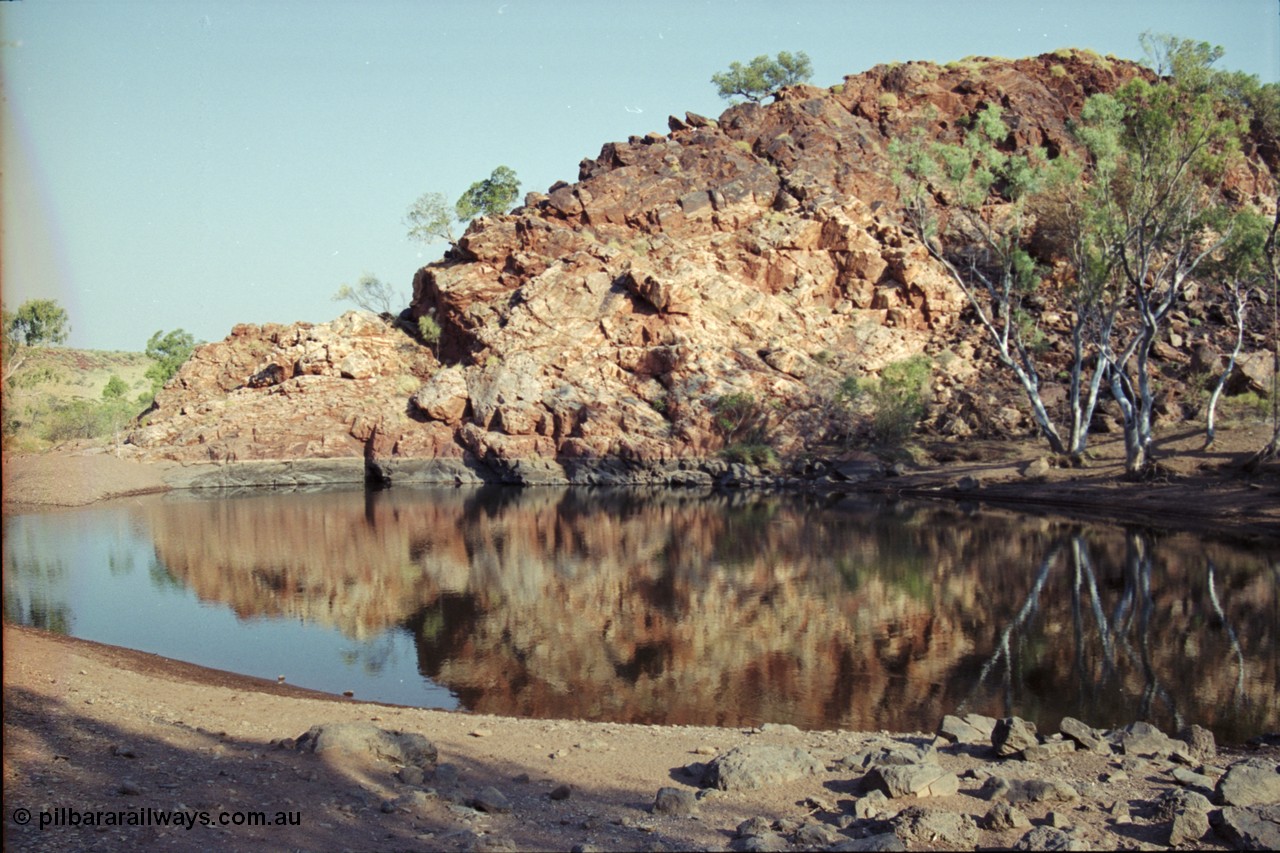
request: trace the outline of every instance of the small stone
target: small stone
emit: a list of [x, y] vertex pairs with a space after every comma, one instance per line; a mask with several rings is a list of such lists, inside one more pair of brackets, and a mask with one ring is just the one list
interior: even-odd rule
[[1111, 804], [1107, 811], [1117, 824], [1126, 824], [1131, 823], [1131, 815], [1129, 806], [1126, 801], [1118, 800]]
[[1190, 747], [1184, 742], [1170, 738], [1153, 725], [1139, 721], [1128, 725], [1119, 730], [1118, 735], [1122, 750], [1126, 756], [1141, 756], [1165, 759], [1175, 756], [1190, 759]]
[[1211, 810], [1212, 806], [1208, 798], [1197, 792], [1181, 788], [1174, 788], [1164, 791], [1154, 803], [1157, 819], [1166, 821], [1173, 820], [1181, 811], [1198, 812], [1206, 814]]
[[663, 787], [658, 790], [652, 809], [653, 814], [662, 814], [674, 816], [687, 816], [695, 814], [698, 810], [698, 802], [694, 791], [686, 789], [671, 787]]
[[881, 789], [875, 789], [865, 796], [856, 800], [854, 804], [854, 814], [857, 819], [873, 819], [890, 808], [889, 799]]
[[137, 757], [136, 753], [132, 747], [125, 745], [127, 746], [116, 745], [111, 748], [111, 754], [120, 757], [134, 759]]
[[922, 764], [879, 766], [874, 767], [868, 777], [871, 784], [879, 784], [890, 797], [895, 798], [911, 795], [924, 796], [943, 796], [955, 793], [959, 788], [959, 778], [935, 763]]
[[1192, 724], [1178, 733], [1178, 738], [1187, 744], [1192, 755], [1197, 759], [1202, 762], [1215, 758], [1217, 754], [1216, 740], [1211, 730], [1196, 724]]
[[1021, 753], [1026, 747], [1038, 744], [1036, 733], [1036, 728], [1034, 724], [1016, 717], [1008, 717], [998, 721], [991, 735], [991, 743], [999, 757], [1010, 757]]
[[1040, 457], [1030, 462], [1023, 468], [1021, 473], [1024, 478], [1035, 480], [1044, 478], [1049, 474], [1052, 468], [1048, 459], [1044, 457]]
[[1192, 788], [1200, 788], [1211, 792], [1214, 787], [1214, 780], [1207, 776], [1193, 772], [1184, 768], [1178, 767], [1171, 772], [1173, 777], [1181, 786]]
[[832, 812], [837, 811], [830, 802], [824, 798], [814, 796], [804, 799], [804, 805], [808, 808], [819, 811]]
[[136, 796], [142, 794], [142, 789], [134, 782], [130, 780], [122, 780], [117, 788], [117, 792], [122, 795], [129, 796]]
[[1045, 761], [1055, 757], [1076, 751], [1076, 743], [1071, 740], [1056, 740], [1027, 746], [1022, 751], [1022, 757], [1028, 761]]
[[998, 721], [996, 718], [974, 713], [969, 713], [962, 718], [964, 722], [982, 732], [986, 739], [984, 742], [990, 742], [990, 738]]
[[479, 791], [469, 804], [478, 810], [492, 814], [502, 814], [509, 813], [512, 808], [510, 801], [504, 794], [492, 786], [488, 786]]
[[896, 851], [906, 851], [906, 846], [894, 831], [868, 836], [864, 838], [843, 840], [826, 848], [831, 853], [896, 853]]
[[397, 778], [402, 782], [409, 785], [420, 786], [424, 781], [425, 775], [421, 767], [414, 766], [406, 766], [400, 768], [397, 772]]
[[692, 750], [695, 755], [711, 756], [717, 755], [719, 751], [716, 747], [707, 745], [701, 745]]
[[1061, 829], [1067, 829], [1071, 827], [1072, 823], [1069, 817], [1065, 812], [1059, 811], [1051, 811], [1046, 818], [1046, 822], [1049, 826]]
[[983, 825], [989, 829], [996, 830], [1026, 828], [1031, 825], [1028, 817], [1019, 809], [1006, 801], [996, 801], [991, 807], [983, 819]]
[[982, 785], [981, 792], [988, 800], [1004, 799], [1011, 803], [1032, 802], [1071, 802], [1080, 799], [1079, 793], [1068, 783], [1055, 780], [1025, 779], [1010, 780], [999, 776], [992, 776]]
[[943, 841], [950, 849], [972, 848], [976, 844], [979, 834], [977, 826], [970, 815], [912, 805], [893, 819], [892, 824], [896, 834], [905, 842], [910, 844], [915, 842], [933, 844]]
[[755, 816], [740, 823], [736, 828], [736, 837], [745, 837], [756, 836], [772, 832], [773, 826], [771, 821], [763, 817]]
[[472, 730], [469, 734], [470, 737], [481, 738], [489, 737], [493, 734], [491, 730], [481, 728]]
[[737, 747], [709, 762], [702, 785], [725, 791], [749, 790], [790, 781], [809, 775], [815, 775], [826, 768], [805, 750], [760, 744]]
[[1167, 844], [1171, 846], [1175, 846], [1188, 842], [1195, 842], [1202, 838], [1209, 828], [1208, 812], [1195, 809], [1179, 809], [1171, 819]]
[[1069, 716], [1063, 718], [1059, 726], [1060, 731], [1063, 735], [1076, 743], [1080, 749], [1101, 754], [1108, 754], [1112, 751], [1109, 746], [1099, 735], [1096, 731], [1079, 720]]
[[434, 771], [433, 776], [433, 780], [438, 786], [445, 787], [456, 785], [459, 780], [459, 772], [456, 766], [448, 763], [437, 765]]
[[565, 784], [561, 784], [550, 791], [548, 795], [551, 800], [556, 801], [560, 801], [570, 798], [572, 791], [572, 786]]
[[1101, 774], [1100, 780], [1107, 783], [1118, 783], [1128, 780], [1129, 774], [1122, 770], [1118, 770]]
[[1080, 851], [1092, 849], [1091, 845], [1063, 830], [1047, 826], [1039, 826], [1034, 828], [1018, 840], [1011, 849], [1018, 851]]
[[818, 848], [825, 847], [837, 839], [835, 834], [829, 829], [821, 824], [815, 823], [806, 823], [794, 832], [792, 839], [793, 843], [809, 848]]
[[936, 733], [951, 742], [962, 744], [984, 744], [990, 742], [990, 733], [983, 731], [960, 718], [953, 715], [945, 715]]
[[789, 850], [790, 846], [784, 837], [771, 831], [760, 835], [754, 835], [735, 839], [730, 845], [733, 850], [745, 853], [783, 853]]

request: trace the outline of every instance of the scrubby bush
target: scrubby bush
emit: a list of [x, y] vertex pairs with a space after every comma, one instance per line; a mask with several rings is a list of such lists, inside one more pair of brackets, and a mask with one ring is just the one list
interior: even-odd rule
[[418, 330], [423, 343], [432, 348], [433, 352], [437, 350], [442, 333], [442, 329], [439, 323], [434, 318], [429, 315], [423, 315], [418, 320]]
[[748, 392], [737, 392], [716, 398], [711, 405], [713, 424], [724, 440], [724, 446], [720, 454], [731, 461], [759, 465], [770, 464], [776, 461], [776, 456], [767, 439], [768, 408]]
[[127, 393], [130, 387], [118, 376], [113, 374], [109, 379], [102, 391], [102, 400], [109, 401], [122, 399]]
[[74, 399], [57, 405], [44, 417], [40, 432], [42, 438], [51, 443], [85, 439], [97, 439], [119, 434], [132, 420], [136, 412], [134, 405], [121, 396], [100, 402], [84, 399]]
[[926, 356], [920, 354], [886, 365], [878, 378], [847, 377], [841, 387], [841, 395], [852, 404], [866, 402], [872, 410], [871, 425], [875, 440], [886, 445], [899, 445], [908, 438], [923, 417], [931, 372], [931, 362]]
[[155, 362], [146, 372], [146, 377], [152, 381], [153, 393], [158, 392], [178, 371], [191, 355], [196, 346], [195, 337], [181, 328], [165, 333], [158, 330], [146, 343], [145, 354]]

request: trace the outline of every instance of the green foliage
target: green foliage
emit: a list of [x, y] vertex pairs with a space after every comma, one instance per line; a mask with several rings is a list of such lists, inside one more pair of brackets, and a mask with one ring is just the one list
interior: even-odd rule
[[442, 193], [434, 192], [423, 193], [408, 209], [404, 222], [409, 227], [408, 238], [427, 244], [442, 239], [454, 246], [457, 242], [452, 229], [455, 222], [465, 224], [479, 215], [497, 215], [508, 211], [517, 199], [520, 184], [513, 169], [505, 166], [497, 166], [488, 178], [473, 183], [454, 204], [450, 205]]
[[102, 399], [105, 401], [110, 401], [123, 399], [128, 392], [129, 388], [128, 384], [118, 376], [113, 374], [109, 379], [102, 392]]
[[776, 456], [767, 439], [769, 408], [748, 392], [736, 392], [715, 399], [711, 405], [714, 426], [721, 434], [725, 444], [720, 454], [726, 459], [746, 464], [767, 465], [776, 461]]
[[761, 443], [736, 442], [726, 446], [720, 453], [722, 457], [731, 462], [749, 465], [768, 466], [777, 462], [777, 455], [771, 446]]
[[712, 405], [713, 421], [717, 429], [728, 439], [738, 438], [755, 431], [763, 413], [762, 408], [754, 396], [748, 392], [737, 392], [716, 398]]
[[133, 404], [121, 396], [97, 402], [85, 399], [74, 399], [57, 404], [52, 409], [42, 420], [40, 432], [42, 438], [52, 443], [75, 440], [88, 440], [101, 438], [117, 434], [131, 422], [137, 411]]
[[354, 287], [344, 283], [331, 297], [332, 301], [350, 301], [361, 309], [381, 315], [398, 313], [393, 306], [405, 301], [402, 296], [398, 298], [392, 286], [372, 275], [366, 273], [361, 276]]
[[155, 362], [146, 372], [146, 377], [152, 381], [153, 393], [163, 387], [178, 371], [191, 355], [197, 343], [191, 334], [180, 328], [166, 333], [158, 331], [148, 340], [144, 353]]
[[447, 240], [451, 244], [457, 243], [452, 231], [455, 216], [455, 212], [442, 193], [429, 192], [423, 194], [411, 205], [406, 214], [405, 224], [409, 226], [408, 237], [413, 240], [425, 243], [430, 243], [439, 239]]
[[520, 185], [515, 172], [503, 164], [494, 169], [488, 178], [474, 183], [467, 189], [455, 204], [458, 219], [465, 222], [482, 215], [487, 216], [503, 214], [510, 209], [517, 199]]
[[712, 75], [711, 81], [717, 88], [718, 96], [732, 99], [739, 97], [758, 104], [764, 97], [773, 97], [784, 87], [806, 82], [812, 75], [812, 64], [805, 52], [779, 52], [773, 60], [766, 55], [756, 56], [746, 67], [739, 62], [732, 62], [728, 71]]
[[877, 441], [888, 446], [899, 446], [909, 437], [925, 413], [926, 396], [929, 392], [932, 367], [927, 355], [918, 354], [909, 358], [886, 365], [878, 378], [865, 379], [853, 376], [847, 377], [841, 385], [840, 395], [849, 402], [867, 401], [872, 408], [872, 430]]
[[417, 323], [419, 334], [423, 342], [434, 350], [438, 347], [442, 333], [442, 328], [436, 319], [429, 315], [424, 315], [419, 318]]
[[61, 343], [65, 341], [70, 329], [68, 315], [56, 300], [46, 299], [27, 300], [13, 313], [2, 311], [3, 333], [6, 349], [14, 345], [36, 346]]

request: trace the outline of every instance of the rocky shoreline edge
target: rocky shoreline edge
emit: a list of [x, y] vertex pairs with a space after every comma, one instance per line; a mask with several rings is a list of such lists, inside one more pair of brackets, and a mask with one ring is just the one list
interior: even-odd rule
[[[795, 850], [850, 851], [903, 851], [943, 839], [949, 849], [983, 849], [984, 831], [1019, 831], [1013, 850], [1088, 850], [1124, 846], [1124, 828], [1142, 822], [1169, 847], [1200, 843], [1211, 833], [1236, 850], [1280, 850], [1280, 769], [1275, 752], [1230, 760], [1223, 766], [1212, 732], [1193, 724], [1172, 738], [1145, 721], [1103, 731], [1066, 716], [1056, 734], [1039, 736], [1033, 723], [1016, 717], [997, 719], [977, 714], [945, 716], [934, 737], [883, 738], [862, 749], [826, 763], [808, 749], [750, 742], [679, 769], [688, 784], [659, 787], [647, 812], [655, 817], [688, 818], [699, 815], [703, 801], [730, 792], [750, 791], [829, 772], [844, 775], [851, 801], [815, 796], [805, 798], [809, 819], [752, 817], [723, 832], [733, 837], [728, 849], [758, 853]], [[493, 785], [474, 792], [458, 791], [456, 768], [439, 762], [439, 750], [423, 735], [383, 729], [370, 723], [316, 725], [295, 739], [282, 738], [272, 746], [307, 753], [343, 753], [383, 762], [407, 791], [380, 804], [383, 813], [411, 807], [420, 797], [443, 798], [487, 815], [511, 813], [513, 799]], [[1093, 781], [1070, 783], [1057, 777], [1052, 759], [1079, 751], [1104, 757], [1108, 768]], [[1127, 780], [1133, 774], [1157, 780], [1158, 795], [1137, 802], [1115, 797], [1106, 786]], [[988, 806], [983, 815], [922, 804], [959, 794], [963, 786]], [[1114, 838], [1083, 831], [1078, 816], [1083, 810], [1103, 814]], [[978, 759], [978, 764], [957, 773], [943, 766], [942, 754]], [[800, 733], [794, 726], [766, 724], [746, 734]], [[551, 801], [570, 798], [573, 788], [561, 785], [546, 794]], [[1251, 746], [1280, 745], [1280, 734], [1257, 738]], [[1028, 814], [1036, 804], [1047, 813], [1033, 823]], [[575, 845], [574, 853], [600, 849], [589, 845]], [[529, 783], [527, 774], [514, 778], [516, 785]]]
[[1066, 717], [1052, 734], [1039, 732], [1027, 720], [967, 714], [946, 715], [933, 734], [803, 731], [786, 723], [726, 729], [507, 718], [357, 702], [30, 629], [5, 626], [5, 786], [8, 805], [51, 814], [69, 802], [102, 816], [145, 808], [197, 812], [246, 806], [294, 809], [306, 819], [293, 829], [192, 831], [91, 824], [43, 832], [9, 822], [6, 841], [24, 849], [91, 846], [99, 850], [206, 849], [211, 842], [243, 849], [573, 850], [877, 851], [898, 850], [1276, 849], [1280, 844], [1280, 735], [1263, 736], [1238, 747], [1217, 745], [1211, 732], [1193, 724], [1171, 736], [1144, 722], [1103, 730]]
[[1154, 483], [1128, 483], [1116, 476], [1115, 465], [1103, 458], [1093, 470], [1056, 469], [1033, 449], [1015, 443], [982, 462], [959, 461], [922, 466], [886, 462], [866, 452], [853, 458], [807, 460], [785, 469], [769, 469], [715, 458], [660, 461], [616, 459], [481, 461], [469, 458], [393, 458], [374, 461], [356, 457], [309, 459], [203, 462], [142, 461], [98, 448], [82, 452], [4, 456], [4, 512], [11, 513], [83, 505], [128, 496], [173, 491], [202, 493], [260, 489], [307, 490], [334, 487], [426, 487], [494, 484], [546, 487], [678, 488], [703, 491], [764, 490], [800, 493], [945, 500], [973, 506], [1011, 507], [1020, 511], [1171, 529], [1200, 531], [1208, 535], [1261, 542], [1280, 541], [1280, 503], [1274, 480], [1232, 476], [1231, 472], [1194, 470]]

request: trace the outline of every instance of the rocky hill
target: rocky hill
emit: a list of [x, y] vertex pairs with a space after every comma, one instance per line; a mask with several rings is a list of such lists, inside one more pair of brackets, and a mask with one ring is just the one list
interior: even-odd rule
[[[364, 469], [383, 479], [501, 480], [519, 482], [706, 482], [727, 472], [722, 450], [736, 442], [766, 445], [756, 457], [794, 462], [848, 426], [833, 422], [835, 391], [845, 376], [873, 376], [886, 365], [923, 352], [934, 365], [927, 428], [943, 436], [1022, 436], [1033, 431], [1020, 396], [990, 365], [961, 293], [897, 216], [887, 145], [921, 123], [934, 138], [955, 139], [962, 120], [989, 104], [1000, 104], [1011, 131], [1006, 146], [1060, 151], [1072, 145], [1066, 126], [1088, 97], [1150, 72], [1133, 64], [1073, 50], [1018, 61], [973, 59], [943, 67], [924, 62], [877, 67], [828, 89], [796, 85], [770, 103], [735, 105], [716, 120], [690, 114], [669, 120], [669, 130], [610, 144], [580, 165], [579, 181], [532, 194], [510, 215], [477, 220], [444, 258], [417, 271], [411, 308], [398, 320], [351, 312], [333, 323], [237, 327], [225, 341], [203, 346], [156, 400], [156, 408], [130, 439], [143, 459], [259, 463], [220, 468], [207, 482], [307, 480], [295, 460], [333, 460], [330, 471]], [[1213, 312], [1193, 299], [1176, 319], [1161, 358], [1189, 367], [1200, 327]], [[1260, 200], [1269, 175], [1243, 171], [1232, 176], [1232, 189], [1242, 202]], [[416, 337], [416, 320], [432, 316], [443, 331], [435, 348]], [[1053, 348], [1066, 322], [1046, 309], [1040, 320]], [[1162, 412], [1180, 418], [1179, 385], [1171, 385]]]

